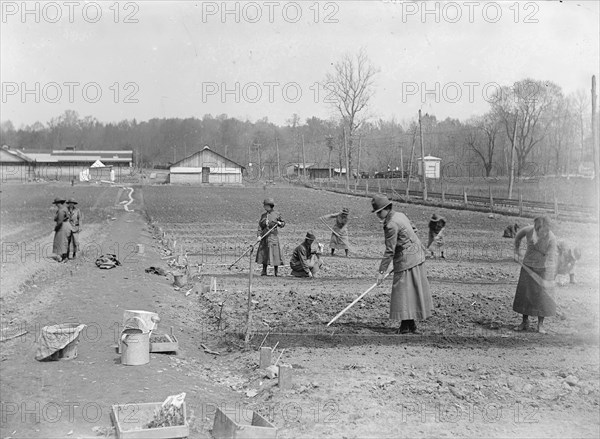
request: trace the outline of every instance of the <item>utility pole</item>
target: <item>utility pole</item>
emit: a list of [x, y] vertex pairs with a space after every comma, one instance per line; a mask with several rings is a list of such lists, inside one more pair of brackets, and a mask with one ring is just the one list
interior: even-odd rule
[[[600, 194], [600, 181], [599, 170], [600, 166], [599, 162], [600, 148], [598, 134], [598, 127], [596, 126], [597, 120], [597, 104], [596, 81], [596, 77], [594, 74], [592, 77], [592, 87], [591, 91], [592, 105], [592, 132], [593, 150], [594, 168], [595, 190], [596, 190], [595, 199], [596, 203], [599, 203], [598, 198]], [[598, 204], [596, 206], [598, 209]]]
[[176, 146], [174, 143], [173, 147], [173, 151], [174, 155], [173, 158], [173, 163], [176, 163]]
[[306, 179], [306, 168], [305, 155], [305, 151], [304, 136], [302, 133], [301, 137], [302, 143], [301, 142], [302, 147], [302, 151], [303, 169], [303, 177], [305, 181]]
[[[400, 141], [399, 145], [400, 149], [400, 153], [401, 171], [401, 178], [403, 181], [404, 177], [404, 172], [403, 157], [403, 153], [402, 144]], [[395, 143], [395, 138], [394, 141]]]
[[513, 139], [511, 149], [510, 160], [509, 183], [508, 199], [512, 199], [513, 186], [514, 182], [514, 157], [515, 147], [517, 135], [518, 109], [515, 114], [515, 122], [514, 126]]
[[426, 201], [427, 199], [427, 184], [425, 170], [425, 156], [423, 140], [422, 131], [421, 111], [419, 108], [418, 118], [419, 116], [419, 132], [420, 136], [421, 158], [421, 166], [423, 183], [422, 187], [423, 191], [423, 200]]
[[411, 149], [411, 153], [409, 161], [409, 165], [407, 182], [406, 193], [406, 198], [408, 199], [409, 197], [410, 185], [412, 173], [412, 168], [413, 164], [415, 147], [416, 139], [416, 126], [413, 131], [413, 135]]
[[257, 147], [258, 159], [258, 173], [259, 179], [262, 174], [261, 154], [261, 153], [260, 149], [261, 145], [260, 143], [255, 143], [256, 149]]
[[356, 176], [357, 174], [357, 179], [360, 179], [360, 164], [361, 152], [362, 138], [362, 134], [359, 134], [358, 156], [357, 159], [357, 171]]
[[333, 136], [327, 136], [326, 139], [326, 143], [328, 148], [329, 154], [328, 152], [329, 180], [333, 179], [332, 178], [331, 160], [331, 156], [333, 148]]
[[345, 127], [343, 127], [343, 133], [344, 149], [345, 153], [346, 169], [346, 191], [349, 191], [349, 160], [348, 151], [347, 140], [345, 132]]
[[278, 140], [277, 136], [276, 139], [276, 148], [277, 160], [278, 178], [282, 178], [281, 177], [280, 158]]

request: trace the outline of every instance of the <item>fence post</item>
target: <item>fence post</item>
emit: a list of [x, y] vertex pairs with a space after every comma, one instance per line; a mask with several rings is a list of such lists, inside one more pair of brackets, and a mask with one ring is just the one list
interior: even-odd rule
[[492, 213], [494, 210], [494, 204], [493, 199], [491, 186], [488, 186], [489, 190], [489, 194], [490, 210]]
[[466, 187], [463, 187], [463, 193], [464, 203], [466, 207], [468, 205], [468, 201]]
[[381, 186], [379, 178], [378, 181], [378, 193], [381, 193]]
[[368, 184], [369, 182], [367, 178], [366, 183], [365, 190], [365, 194], [368, 195]]
[[519, 188], [519, 216], [522, 217], [523, 215], [523, 201], [521, 188]]
[[445, 194], [444, 189], [443, 180], [444, 179], [440, 180], [441, 190], [441, 202], [443, 206], [445, 203]]

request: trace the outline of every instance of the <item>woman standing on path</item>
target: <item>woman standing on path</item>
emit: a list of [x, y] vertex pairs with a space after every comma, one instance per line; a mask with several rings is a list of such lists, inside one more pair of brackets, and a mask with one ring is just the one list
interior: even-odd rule
[[57, 208], [54, 219], [55, 223], [54, 233], [53, 250], [54, 258], [59, 262], [66, 262], [68, 259], [69, 245], [69, 241], [71, 233], [71, 229], [69, 221], [69, 214], [65, 204], [65, 199], [56, 197], [53, 203]]
[[344, 249], [346, 257], [348, 257], [349, 249], [349, 241], [347, 224], [348, 220], [349, 208], [343, 207], [341, 212], [325, 215], [319, 218], [324, 221], [324, 220], [335, 218], [335, 223], [333, 227], [330, 241], [331, 255], [333, 256], [336, 249]]
[[418, 333], [415, 321], [417, 319], [425, 320], [432, 315], [433, 306], [425, 266], [425, 253], [422, 245], [406, 215], [392, 210], [392, 202], [385, 196], [375, 196], [372, 200], [372, 212], [376, 213], [383, 225], [385, 237], [385, 251], [379, 267], [377, 283], [381, 283], [389, 265], [393, 260], [393, 270], [394, 274], [390, 306], [390, 320], [402, 320], [398, 333]]
[[521, 257], [520, 248], [521, 240], [526, 236], [527, 248], [521, 266], [522, 266], [513, 305], [513, 310], [523, 315], [522, 323], [515, 329], [521, 331], [527, 330], [529, 326], [529, 315], [538, 316], [538, 332], [547, 333], [543, 326], [544, 318], [556, 315], [556, 306], [554, 298], [554, 281], [557, 258], [557, 241], [550, 228], [550, 221], [547, 216], [536, 217], [533, 226], [528, 226], [520, 229], [515, 237], [514, 252], [518, 263]]
[[67, 202], [69, 218], [70, 223], [72, 231], [69, 241], [69, 250], [73, 247], [73, 259], [77, 258], [76, 257], [76, 253], [80, 250], [79, 233], [81, 230], [83, 217], [80, 210], [76, 206], [78, 203], [71, 197]]
[[264, 236], [271, 228], [275, 227], [266, 237], [261, 240], [256, 257], [256, 262], [263, 265], [261, 276], [267, 276], [267, 269], [268, 265], [274, 266], [274, 275], [278, 276], [278, 266], [283, 265], [283, 258], [278, 237], [278, 228], [286, 225], [280, 213], [274, 210], [274, 200], [271, 198], [266, 198], [263, 204], [265, 211], [259, 220], [257, 236]]

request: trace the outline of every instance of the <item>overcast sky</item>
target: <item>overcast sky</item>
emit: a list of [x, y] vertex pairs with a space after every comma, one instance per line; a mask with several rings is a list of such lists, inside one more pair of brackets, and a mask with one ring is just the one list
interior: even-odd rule
[[[375, 92], [370, 107], [371, 116], [402, 121], [413, 119], [419, 108], [440, 118], [453, 117], [463, 120], [490, 108], [484, 94], [493, 92], [497, 84], [508, 85], [525, 78], [554, 81], [568, 94], [582, 88], [589, 94], [592, 74], [599, 73], [599, 1], [531, 2], [401, 2], [393, 1], [297, 2], [229, 2], [224, 15], [223, 2], [111, 2], [104, 3], [82, 2], [28, 3], [29, 12], [24, 15], [22, 2], [2, 2], [1, 58], [2, 102], [1, 120], [11, 120], [16, 127], [38, 121], [44, 123], [68, 109], [108, 122], [135, 118], [140, 121], [156, 117], [199, 117], [222, 114], [252, 121], [265, 117], [281, 125], [295, 112], [303, 119], [313, 116], [328, 118], [335, 114], [325, 101], [326, 92], [317, 85], [345, 53], [356, 54], [363, 47], [379, 73], [375, 77]], [[423, 97], [423, 89], [433, 91]]]

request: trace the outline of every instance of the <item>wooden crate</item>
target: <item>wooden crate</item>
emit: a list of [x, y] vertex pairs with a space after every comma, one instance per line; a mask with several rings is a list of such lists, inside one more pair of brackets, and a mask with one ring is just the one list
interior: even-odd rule
[[242, 414], [236, 411], [236, 415], [240, 414], [239, 419], [233, 419], [217, 408], [215, 415], [212, 433], [215, 439], [276, 439], [277, 435], [277, 431], [276, 427], [256, 412], [252, 412], [252, 422], [250, 423], [244, 418]]
[[141, 428], [149, 423], [153, 419], [155, 411], [160, 409], [162, 402], [156, 403], [136, 403], [120, 405], [112, 405], [111, 418], [115, 427], [117, 439], [169, 439], [184, 438], [189, 436], [189, 427], [187, 419], [186, 406], [185, 402], [183, 403], [184, 425], [168, 427], [154, 428]]
[[151, 336], [159, 336], [169, 339], [169, 342], [150, 342], [150, 353], [163, 352], [176, 352], [179, 346], [177, 338], [173, 334], [167, 335], [169, 334], [161, 334], [154, 332]]

